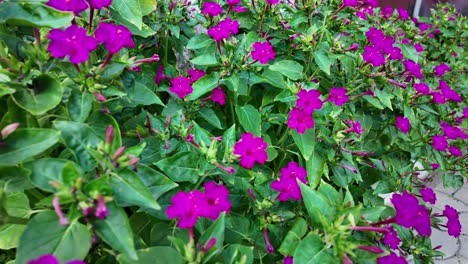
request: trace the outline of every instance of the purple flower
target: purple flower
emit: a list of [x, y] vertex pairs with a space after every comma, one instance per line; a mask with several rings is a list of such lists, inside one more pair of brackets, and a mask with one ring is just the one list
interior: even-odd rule
[[298, 134], [304, 134], [307, 129], [312, 128], [313, 128], [315, 123], [312, 117], [312, 114], [298, 108], [295, 108], [290, 111], [288, 121], [287, 119], [287, 124], [290, 129], [296, 129]]
[[384, 55], [379, 48], [372, 46], [368, 46], [364, 47], [363, 59], [368, 63], [372, 64], [374, 67], [378, 67], [385, 64], [385, 59]]
[[220, 42], [221, 40], [229, 38], [231, 31], [231, 29], [229, 28], [222, 27], [218, 25], [208, 29], [207, 33], [211, 38], [217, 42]]
[[63, 58], [68, 55], [70, 61], [74, 64], [78, 64], [87, 61], [89, 58], [89, 53], [97, 47], [97, 41], [93, 38], [86, 35], [86, 30], [82, 28], [75, 25], [72, 25], [64, 30], [56, 29], [52, 29], [49, 33], [47, 37], [51, 42], [48, 47], [48, 50], [54, 58]]
[[337, 87], [339, 88], [332, 87], [330, 90], [329, 97], [328, 95], [327, 101], [334, 102], [336, 106], [341, 106], [345, 103], [348, 102], [348, 97], [346, 94], [346, 89], [343, 87]]
[[253, 44], [253, 46], [254, 50], [252, 51], [251, 52], [252, 59], [258, 61], [262, 64], [267, 64], [269, 60], [274, 60], [276, 55], [275, 51], [273, 49], [272, 45], [268, 42], [257, 42]]
[[423, 77], [421, 72], [420, 65], [411, 60], [407, 60], [403, 61], [403, 62], [406, 71], [409, 72], [417, 78], [420, 79]]
[[369, 42], [374, 45], [380, 45], [385, 37], [383, 31], [375, 28], [370, 28], [365, 34]]
[[292, 256], [288, 256], [284, 258], [283, 263], [284, 264], [293, 264], [293, 258]]
[[402, 60], [404, 57], [402, 53], [400, 48], [396, 47], [393, 47], [390, 53], [387, 53], [391, 56], [389, 56], [390, 60]]
[[240, 155], [240, 163], [243, 167], [248, 169], [252, 168], [255, 162], [262, 164], [264, 164], [268, 157], [266, 150], [268, 146], [266, 142], [260, 137], [254, 137], [250, 131], [246, 133], [242, 134], [241, 139], [234, 145], [234, 149], [233, 153], [239, 155]]
[[358, 3], [358, 1], [356, 0], [343, 0], [343, 4], [342, 5], [344, 6], [357, 7]]
[[193, 228], [197, 221], [197, 217], [209, 217], [211, 214], [210, 207], [206, 200], [205, 196], [201, 191], [197, 190], [193, 190], [188, 193], [182, 192], [178, 192], [175, 196], [171, 197], [171, 201], [174, 205], [171, 205], [167, 208], [166, 213], [169, 219], [179, 218], [178, 225], [179, 228]]
[[170, 91], [174, 93], [176, 93], [179, 98], [183, 98], [194, 91], [191, 85], [191, 80], [188, 78], [181, 76], [172, 79], [172, 86], [170, 87]]
[[418, 199], [412, 195], [405, 191], [401, 195], [396, 193], [392, 195], [391, 201], [395, 207], [396, 215], [395, 217], [396, 223], [404, 227], [408, 228], [412, 227], [422, 236], [430, 236], [431, 232], [431, 222], [430, 217], [428, 211], [424, 206], [420, 205]]
[[383, 240], [384, 244], [389, 246], [391, 249], [395, 249], [398, 248], [399, 244], [400, 244], [401, 240], [398, 235], [394, 228], [391, 226], [390, 226], [387, 233], [384, 233]]
[[456, 156], [461, 157], [463, 156], [462, 150], [455, 146], [450, 146], [448, 149], [448, 150], [452, 156]]
[[[55, 256], [50, 254], [40, 256], [38, 259], [28, 261], [27, 264], [60, 264], [59, 260]], [[86, 262], [79, 260], [74, 260], [66, 262], [66, 264], [86, 264]]]
[[367, 20], [367, 15], [369, 14], [371, 17], [374, 13], [373, 14], [373, 9], [369, 7], [365, 7], [367, 8], [364, 8], [360, 11], [356, 12], [356, 16], [362, 19]]
[[297, 179], [306, 184], [307, 182], [306, 178], [307, 174], [305, 168], [301, 167], [295, 162], [289, 162], [287, 167], [281, 169], [281, 175], [280, 180], [276, 180], [271, 183], [271, 188], [280, 192], [279, 197], [278, 195], [278, 200], [282, 201], [286, 201], [290, 198], [294, 200], [300, 200], [302, 197], [299, 184], [297, 183]]
[[390, 255], [388, 255], [381, 257], [377, 258], [377, 264], [407, 264], [407, 262], [405, 258], [401, 256], [396, 255], [393, 251]]
[[417, 43], [413, 45], [415, 46], [414, 47], [419, 54], [421, 52], [424, 51], [424, 49], [421, 44]]
[[215, 221], [219, 216], [220, 212], [224, 212], [228, 213], [231, 207], [231, 203], [228, 199], [229, 193], [228, 189], [223, 185], [218, 186], [213, 182], [209, 182], [204, 184], [205, 190], [205, 197], [209, 206], [210, 214], [208, 217]]
[[415, 83], [414, 86], [415, 90], [419, 93], [424, 94], [422, 95], [426, 95], [430, 93], [430, 88], [427, 84], [420, 82], [422, 83]]
[[449, 124], [445, 122], [441, 122], [440, 124], [443, 130], [445, 136], [450, 139], [455, 140], [458, 138], [465, 139], [468, 137], [459, 127], [453, 127], [449, 125]]
[[420, 23], [419, 26], [420, 30], [423, 32], [430, 28], [431, 27], [433, 26], [425, 23]]
[[362, 124], [358, 121], [347, 120], [346, 123], [352, 127], [348, 129], [346, 129], [346, 132], [353, 132], [357, 134], [359, 136], [361, 135], [363, 131], [361, 125]]
[[409, 19], [409, 15], [406, 9], [400, 8], [397, 9], [398, 14], [398, 18], [403, 20], [407, 20]]
[[72, 12], [76, 15], [85, 10], [88, 8], [88, 4], [83, 0], [50, 0], [45, 4], [47, 5], [61, 11], [70, 11]]
[[432, 101], [438, 104], [444, 104], [446, 103], [446, 99], [444, 95], [440, 92], [433, 92], [432, 94], [431, 92], [432, 100]]
[[206, 74], [203, 70], [197, 69], [190, 69], [192, 70], [188, 70], [187, 73], [190, 77], [190, 79], [192, 83], [195, 82], [206, 75]]
[[323, 105], [322, 99], [321, 101], [320, 98], [320, 92], [316, 90], [312, 90], [306, 91], [308, 90], [301, 89], [298, 94], [299, 97], [296, 102], [296, 106], [297, 108], [301, 108], [303, 110], [307, 113], [311, 113], [315, 110], [321, 109]]
[[229, 18], [225, 18], [225, 19], [219, 22], [218, 25], [220, 27], [229, 30], [230, 33], [235, 35], [236, 34], [238, 33], [238, 30], [240, 26], [239, 22], [237, 20], [233, 20]]
[[380, 12], [381, 17], [382, 17], [387, 20], [391, 17], [393, 16], [394, 10], [393, 8], [387, 6], [382, 9], [381, 10], [381, 14]]
[[95, 216], [99, 219], [105, 219], [109, 214], [109, 212], [106, 206], [106, 203], [102, 195], [99, 195], [98, 198], [98, 204], [95, 211]]
[[239, 0], [227, 0], [226, 3], [230, 6], [234, 6], [239, 4], [242, 2]]
[[450, 72], [451, 70], [451, 69], [447, 64], [443, 63], [439, 64], [441, 65], [435, 66], [434, 70], [435, 72], [435, 73], [438, 77], [442, 77], [446, 72]]
[[410, 130], [411, 126], [409, 121], [410, 120], [402, 116], [397, 116], [396, 118], [396, 122], [395, 126], [402, 132], [405, 134]]
[[438, 87], [441, 91], [445, 98], [456, 102], [462, 102], [461, 96], [455, 91], [451, 89], [445, 81], [441, 80], [439, 80], [439, 85]]
[[110, 6], [112, 2], [112, 0], [86, 0], [92, 8], [97, 9], [102, 9], [102, 8]]
[[136, 46], [131, 38], [132, 34], [125, 26], [119, 25], [114, 25], [110, 23], [100, 22], [98, 27], [95, 32], [96, 39], [101, 43], [104, 43], [106, 47], [110, 54], [118, 53], [120, 49], [124, 47], [130, 48], [134, 48]]
[[425, 188], [420, 190], [421, 197], [424, 202], [427, 202], [431, 204], [435, 204], [436, 200], [437, 200], [436, 195], [432, 189], [428, 187]]
[[210, 97], [211, 100], [216, 103], [220, 104], [222, 107], [225, 103], [225, 94], [221, 87], [216, 87], [218, 88], [213, 89], [212, 93]]
[[448, 145], [448, 143], [444, 136], [440, 135], [436, 135], [432, 137], [432, 145], [434, 148], [435, 149], [440, 151], [444, 151], [447, 149]]
[[378, 5], [378, 0], [365, 0], [365, 4], [371, 6], [369, 7], [376, 8]]
[[223, 10], [221, 6], [218, 3], [214, 2], [204, 2], [202, 10], [202, 12], [204, 15], [208, 15], [213, 16], [211, 17], [217, 16], [223, 12]]
[[435, 170], [439, 168], [440, 166], [440, 165], [436, 163], [431, 163], [433, 164], [430, 164], [432, 169]]
[[454, 208], [448, 205], [446, 205], [443, 214], [446, 218], [447, 216], [447, 222], [448, 234], [455, 237], [459, 237], [461, 233], [462, 228], [459, 220], [459, 216], [458, 211]]
[[233, 9], [234, 12], [239, 13], [247, 12], [249, 10], [245, 7], [241, 6], [235, 6]]
[[275, 5], [278, 4], [279, 0], [265, 0], [265, 2], [271, 5]]

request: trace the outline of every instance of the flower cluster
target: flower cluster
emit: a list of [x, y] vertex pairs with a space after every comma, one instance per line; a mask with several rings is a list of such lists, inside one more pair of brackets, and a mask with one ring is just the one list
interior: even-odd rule
[[262, 164], [264, 164], [268, 157], [266, 150], [268, 144], [260, 137], [256, 137], [250, 132], [242, 134], [241, 139], [234, 145], [234, 149], [233, 153], [239, 155], [240, 155], [240, 165], [248, 169], [252, 168], [255, 162]]
[[276, 180], [271, 183], [271, 188], [280, 192], [280, 193], [277, 199], [281, 201], [286, 201], [290, 198], [294, 200], [300, 200], [302, 197], [300, 187], [297, 181], [298, 180], [307, 185], [307, 180], [306, 178], [307, 174], [306, 170], [295, 162], [289, 162], [287, 167], [281, 169], [280, 175], [281, 175], [279, 180]]
[[233, 34], [237, 34], [240, 25], [238, 21], [237, 20], [233, 20], [229, 18], [225, 18], [225, 19], [220, 21], [217, 25], [207, 30], [208, 35], [214, 40], [219, 43], [221, 41], [228, 38]]
[[371, 45], [365, 46], [364, 49], [363, 59], [368, 63], [372, 64], [374, 67], [378, 67], [386, 63], [386, 55], [390, 55], [387, 57], [391, 60], [399, 60], [403, 59], [403, 55], [400, 48], [393, 46], [395, 42], [393, 36], [385, 36], [382, 30], [374, 28], [370, 28], [366, 34], [367, 38]]
[[458, 126], [452, 126], [446, 122], [441, 122], [440, 124], [444, 133], [443, 135], [436, 135], [432, 136], [432, 145], [436, 150], [444, 152], [448, 150], [450, 155], [459, 157], [463, 156], [463, 152], [461, 149], [454, 145], [449, 146], [449, 141], [447, 140], [455, 141], [458, 139], [465, 141], [468, 139], [468, 135]]
[[172, 205], [167, 208], [166, 213], [169, 219], [179, 218], [178, 223], [178, 228], [188, 228], [192, 229], [195, 224], [196, 224], [198, 217], [204, 217], [216, 220], [219, 216], [221, 212], [229, 212], [231, 205], [230, 201], [228, 200], [229, 192], [227, 188], [223, 185], [217, 185], [213, 182], [204, 183], [205, 191], [204, 193], [199, 190], [193, 190], [187, 193], [185, 192], [179, 192], [171, 198]]
[[459, 215], [457, 210], [452, 207], [448, 205], [446, 205], [444, 210], [443, 212], [443, 216], [447, 217], [447, 223], [446, 225], [448, 230], [448, 234], [455, 237], [459, 237], [461, 233], [461, 227], [462, 229], [459, 219]]
[[303, 134], [308, 129], [314, 127], [314, 121], [312, 117], [314, 110], [318, 110], [322, 108], [323, 102], [320, 98], [320, 93], [316, 90], [308, 90], [301, 89], [298, 94], [298, 98], [296, 101], [296, 106], [290, 111], [288, 119], [287, 124], [290, 129], [296, 129], [298, 133]]

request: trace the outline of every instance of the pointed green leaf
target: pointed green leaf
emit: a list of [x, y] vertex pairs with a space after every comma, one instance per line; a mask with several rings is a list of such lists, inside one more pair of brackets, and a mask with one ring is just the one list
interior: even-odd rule
[[195, 100], [199, 98], [203, 95], [207, 93], [212, 91], [214, 88], [218, 86], [219, 77], [219, 73], [218, 72], [214, 72], [201, 78], [194, 83], [193, 82], [192, 88], [193, 86], [193, 92], [186, 97], [186, 100]]
[[[153, 247], [137, 250], [136, 252], [138, 256], [138, 264], [183, 264], [184, 262], [182, 256], [174, 248], [166, 246], [159, 246], [157, 247]], [[122, 254], [117, 257], [118, 262], [121, 264], [135, 264], [135, 260], [131, 258], [128, 254]]]
[[303, 66], [297, 62], [296, 61], [288, 60], [283, 60], [281, 61], [276, 61], [273, 65], [269, 66], [270, 70], [278, 72], [292, 80], [297, 80], [303, 78]]
[[236, 106], [235, 110], [238, 117], [240, 123], [246, 132], [252, 132], [256, 137], [261, 136], [261, 115], [259, 111], [254, 107], [251, 105], [246, 105], [241, 107], [237, 106]]
[[313, 54], [315, 61], [318, 67], [328, 75], [330, 75], [330, 64], [331, 66], [330, 60], [328, 56], [325, 51], [321, 50], [319, 50]]

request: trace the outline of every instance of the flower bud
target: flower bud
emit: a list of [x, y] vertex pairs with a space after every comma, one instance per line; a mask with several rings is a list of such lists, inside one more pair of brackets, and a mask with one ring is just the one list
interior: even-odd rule
[[1, 130], [1, 135], [2, 139], [5, 139], [17, 129], [20, 125], [20, 123], [16, 122], [18, 123], [13, 123], [8, 125]]
[[106, 206], [105, 200], [104, 199], [102, 195], [99, 195], [98, 198], [98, 204], [95, 211], [95, 216], [99, 219], [105, 219], [109, 214], [109, 212]]
[[64, 226], [69, 224], [69, 222], [67, 218], [64, 215], [60, 207], [59, 200], [59, 198], [56, 194], [53, 199], [53, 205], [55, 212], [59, 218], [60, 225], [62, 225]]
[[109, 125], [106, 131], [106, 143], [109, 145], [111, 145], [114, 138], [114, 129], [112, 125]]

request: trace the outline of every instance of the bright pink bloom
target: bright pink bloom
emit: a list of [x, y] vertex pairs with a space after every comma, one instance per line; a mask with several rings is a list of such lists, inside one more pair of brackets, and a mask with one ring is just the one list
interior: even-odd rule
[[204, 2], [202, 10], [202, 13], [205, 15], [209, 15], [213, 17], [217, 16], [223, 12], [223, 10], [221, 6], [218, 3], [214, 2]]
[[205, 190], [205, 197], [209, 206], [210, 214], [208, 217], [212, 219], [212, 220], [216, 220], [221, 212], [229, 213], [231, 207], [231, 203], [228, 199], [229, 193], [228, 189], [223, 185], [216, 185], [215, 182], [209, 182], [204, 184]]
[[459, 216], [458, 211], [454, 208], [448, 205], [446, 205], [444, 211], [443, 210], [443, 215], [447, 217], [448, 221], [447, 222], [448, 233], [450, 236], [459, 237], [461, 233], [462, 228], [459, 220]]
[[175, 196], [171, 197], [171, 201], [174, 205], [171, 205], [167, 208], [166, 213], [169, 219], [179, 218], [178, 225], [179, 228], [193, 228], [197, 221], [197, 217], [209, 217], [211, 214], [210, 208], [204, 194], [198, 190], [193, 190], [188, 193], [182, 192], [178, 192]]
[[96, 39], [101, 43], [104, 43], [109, 53], [113, 54], [119, 52], [122, 47], [133, 48], [136, 46], [135, 45], [132, 39], [132, 34], [125, 26], [119, 25], [115, 25], [110, 23], [100, 22], [98, 27], [95, 32]]
[[206, 74], [203, 70], [197, 69], [190, 69], [192, 70], [188, 70], [187, 73], [190, 77], [192, 83], [197, 81], [199, 79], [205, 76]]
[[420, 65], [411, 60], [404, 60], [403, 63], [407, 72], [411, 73], [414, 76], [419, 79], [423, 79], [421, 78], [423, 77], [421, 72]]
[[435, 170], [439, 168], [440, 166], [440, 165], [436, 163], [431, 163], [433, 164], [430, 164], [432, 169]]
[[397, 9], [398, 14], [398, 18], [403, 20], [407, 20], [409, 19], [409, 15], [406, 9], [400, 8]]
[[412, 195], [405, 191], [401, 195], [396, 193], [392, 195], [391, 201], [395, 207], [396, 215], [395, 217], [396, 223], [404, 227], [408, 228], [412, 227], [422, 236], [430, 236], [431, 232], [431, 222], [430, 217], [428, 211], [424, 206], [420, 205], [418, 199]]
[[402, 60], [404, 57], [400, 48], [396, 47], [393, 47], [391, 51], [391, 52], [387, 53], [390, 55], [389, 58], [391, 60]]
[[381, 30], [374, 28], [370, 28], [365, 34], [369, 42], [374, 45], [380, 45], [382, 42], [385, 36], [382, 30]]
[[218, 25], [220, 27], [229, 30], [230, 33], [235, 35], [236, 34], [238, 33], [238, 30], [240, 26], [239, 22], [237, 20], [233, 20], [229, 18], [225, 18], [225, 19], [219, 22]]
[[432, 97], [432, 101], [438, 104], [444, 104], [446, 103], [446, 99], [444, 95], [440, 92], [432, 92], [431, 95]]
[[434, 70], [435, 72], [435, 73], [438, 77], [442, 77], [446, 72], [450, 72], [451, 70], [451, 69], [447, 64], [443, 63], [439, 64], [441, 65], [435, 66]]
[[448, 149], [448, 150], [452, 156], [456, 156], [461, 157], [463, 156], [462, 150], [455, 146], [450, 146]]
[[341, 106], [349, 100], [348, 96], [346, 94], [346, 89], [343, 87], [337, 87], [339, 88], [332, 87], [330, 90], [329, 96], [328, 96], [327, 100], [334, 103], [338, 106]]
[[254, 50], [252, 51], [251, 52], [252, 59], [258, 61], [262, 64], [267, 64], [269, 60], [274, 60], [276, 55], [275, 51], [273, 49], [272, 45], [268, 42], [257, 42], [253, 44], [253, 46]]
[[97, 46], [97, 41], [92, 37], [86, 35], [86, 31], [85, 29], [75, 25], [72, 25], [64, 30], [56, 29], [52, 29], [49, 33], [47, 37], [51, 42], [48, 47], [48, 50], [54, 58], [63, 58], [68, 55], [70, 61], [74, 64], [78, 64], [87, 61], [89, 58], [89, 53], [94, 50]]
[[428, 187], [425, 188], [420, 190], [421, 197], [424, 202], [427, 202], [431, 204], [435, 204], [436, 200], [437, 200], [436, 195], [432, 189]]
[[393, 16], [394, 10], [393, 8], [387, 6], [382, 9], [381, 10], [381, 14], [380, 12], [381, 17], [382, 17], [387, 20], [391, 17]]
[[368, 7], [361, 9], [361, 11], [356, 12], [356, 16], [362, 19], [367, 20], [367, 15], [371, 15], [370, 16], [374, 15], [373, 10], [372, 8]]
[[357, 7], [358, 3], [358, 1], [356, 0], [343, 0], [343, 4], [342, 5], [344, 6]]
[[304, 112], [308, 113], [312, 113], [315, 110], [321, 109], [323, 105], [322, 99], [321, 101], [320, 98], [320, 92], [316, 90], [308, 90], [301, 89], [301, 90], [298, 94], [298, 98], [296, 102], [296, 107], [301, 109], [305, 111]]
[[221, 40], [229, 38], [231, 31], [229, 28], [225, 28], [218, 25], [208, 29], [207, 34], [217, 42], [220, 42]]
[[430, 28], [432, 28], [432, 25], [431, 25], [424, 23], [420, 23], [419, 26], [420, 30], [423, 32]]
[[427, 84], [420, 82], [422, 83], [415, 83], [414, 86], [415, 90], [419, 93], [423, 94], [424, 95], [428, 95], [430, 92], [430, 88]]
[[381, 257], [377, 258], [377, 264], [407, 264], [407, 262], [405, 258], [401, 256], [396, 255], [393, 251], [390, 255], [388, 255]]
[[371, 6], [369, 7], [376, 8], [378, 5], [378, 0], [365, 0], [365, 4]]
[[239, 0], [227, 0], [226, 3], [230, 6], [234, 6], [239, 4], [242, 2]]
[[250, 131], [246, 133], [242, 134], [241, 139], [234, 145], [234, 149], [233, 153], [239, 155], [240, 155], [240, 163], [243, 167], [248, 169], [252, 168], [255, 162], [262, 164], [264, 164], [268, 157], [266, 150], [268, 146], [266, 142], [260, 137], [254, 137]]
[[211, 100], [216, 103], [220, 104], [221, 106], [225, 105], [225, 94], [221, 87], [216, 87], [218, 88], [213, 89], [212, 93], [210, 97]]
[[61, 11], [70, 11], [77, 15], [81, 12], [87, 9], [88, 7], [87, 3], [83, 0], [49, 0], [46, 4], [46, 5], [54, 8]]
[[411, 126], [409, 121], [410, 120], [402, 116], [397, 116], [396, 118], [396, 122], [395, 126], [402, 132], [405, 134], [410, 130]]
[[312, 128], [313, 128], [315, 123], [312, 117], [312, 113], [308, 113], [305, 111], [298, 108], [295, 108], [290, 111], [288, 121], [287, 119], [287, 124], [290, 129], [296, 129], [298, 134], [304, 134], [307, 129]]
[[279, 0], [265, 0], [265, 2], [271, 5], [275, 5], [278, 4]]
[[432, 137], [432, 144], [434, 148], [435, 149], [440, 151], [444, 151], [447, 149], [448, 145], [448, 143], [444, 136], [438, 135]]
[[172, 86], [170, 87], [170, 91], [174, 93], [176, 93], [179, 98], [183, 98], [194, 91], [191, 85], [191, 80], [185, 77], [181, 76], [172, 79]]
[[302, 198], [300, 187], [296, 180], [299, 180], [306, 184], [307, 182], [306, 178], [307, 174], [305, 168], [301, 167], [295, 162], [289, 162], [287, 167], [281, 169], [281, 175], [280, 180], [276, 180], [271, 183], [271, 188], [280, 192], [279, 197], [278, 195], [278, 200], [282, 201], [286, 201], [290, 198], [294, 200], [298, 200]]
[[247, 12], [248, 10], [246, 7], [242, 6], [235, 6], [233, 9], [234, 12], [239, 13]]
[[347, 128], [346, 132], [353, 132], [357, 134], [359, 137], [362, 134], [363, 130], [361, 126], [361, 123], [358, 121], [346, 120], [346, 123], [352, 127], [348, 129]]
[[112, 1], [113, 0], [86, 0], [92, 8], [99, 9], [99, 10], [105, 7], [109, 7], [111, 5]]
[[449, 125], [449, 124], [445, 122], [441, 122], [440, 124], [444, 132], [444, 136], [445, 136], [450, 139], [455, 140], [458, 138], [464, 139], [468, 138], [468, 135], [463, 132], [459, 127], [453, 127]]
[[414, 47], [419, 54], [421, 52], [424, 51], [424, 49], [421, 44], [417, 43], [413, 45], [415, 46]]
[[[54, 255], [48, 254], [47, 255], [43, 255], [41, 256], [37, 259], [28, 261], [27, 264], [60, 264], [60, 261]], [[77, 260], [74, 260], [66, 262], [66, 264], [86, 264], [86, 262], [85, 261]]]
[[439, 85], [438, 87], [441, 91], [445, 98], [456, 102], [462, 102], [462, 99], [460, 95], [454, 90], [450, 88], [448, 84], [444, 81], [443, 80], [439, 80]]
[[284, 264], [293, 264], [293, 258], [292, 256], [288, 256], [284, 258], [283, 263]]
[[367, 46], [365, 47], [364, 48], [363, 59], [368, 63], [372, 64], [374, 67], [378, 67], [385, 64], [385, 59], [384, 55], [381, 51], [381, 49], [373, 46]]
[[387, 233], [384, 233], [383, 241], [385, 245], [388, 245], [391, 249], [395, 249], [398, 248], [399, 244], [400, 244], [401, 240], [398, 235], [394, 228], [391, 226], [390, 226]]

